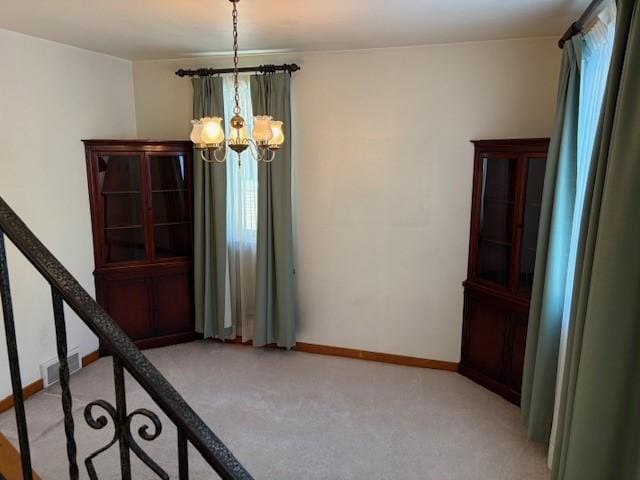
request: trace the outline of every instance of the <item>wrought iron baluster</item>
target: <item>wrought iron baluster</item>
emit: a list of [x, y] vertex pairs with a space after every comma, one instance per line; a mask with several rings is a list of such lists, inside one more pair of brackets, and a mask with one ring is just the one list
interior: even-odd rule
[[27, 426], [24, 405], [24, 399], [20, 371], [12, 303], [4, 237], [4, 233], [0, 228], [0, 294], [2, 305], [6, 341], [14, 401], [14, 405], [19, 441], [23, 478], [27, 480], [32, 480], [32, 470]]
[[[119, 426], [125, 425], [127, 421], [126, 395], [125, 390], [124, 369], [122, 364], [115, 355], [113, 359], [116, 406], [117, 417], [116, 422]], [[123, 480], [131, 480], [131, 468], [129, 444], [126, 428], [119, 428], [118, 431], [120, 454], [121, 474]]]
[[[16, 415], [24, 478], [30, 480], [32, 473], [21, 383], [14, 323], [9, 286], [4, 239], [4, 234], [58, 293], [63, 300], [115, 355], [117, 359], [115, 368], [116, 400], [120, 406], [119, 411], [105, 401], [90, 402], [84, 410], [85, 418], [90, 427], [99, 430], [108, 425], [107, 415], [113, 420], [116, 430], [110, 442], [84, 460], [91, 480], [98, 478], [92, 463], [94, 458], [125, 437], [133, 443], [130, 433], [130, 417], [141, 414], [151, 421], [154, 433], [144, 429], [138, 429], [138, 433], [143, 440], [151, 440], [159, 436], [158, 419], [139, 409], [127, 416], [124, 392], [124, 367], [183, 434], [189, 445], [193, 446], [220, 477], [225, 480], [252, 480], [251, 476], [221, 440], [197, 414], [166, 379], [136, 347], [133, 342], [60, 263], [7, 204], [0, 196], [0, 288], [13, 391], [16, 401]], [[129, 443], [121, 450], [125, 472], [123, 479], [131, 479]], [[105, 409], [107, 414], [94, 418], [92, 409], [99, 406]], [[157, 467], [146, 464], [161, 477], [165, 478]]]
[[84, 462], [87, 470], [88, 475], [90, 480], [98, 480], [98, 476], [93, 463], [93, 459], [108, 449], [117, 442], [119, 435], [120, 427], [117, 423], [117, 414], [115, 408], [110, 404], [103, 400], [96, 400], [86, 405], [84, 411], [84, 417], [88, 425], [95, 430], [99, 430], [107, 426], [109, 421], [106, 416], [102, 415], [96, 417], [93, 413], [94, 407], [100, 407], [103, 411], [107, 413], [113, 424], [114, 428], [114, 433], [112, 438], [109, 443], [94, 452], [87, 457]]
[[146, 441], [153, 441], [162, 433], [162, 424], [156, 414], [144, 408], [139, 408], [128, 415], [126, 422], [122, 427], [127, 432], [128, 443], [129, 447], [141, 461], [155, 473], [161, 480], [170, 480], [169, 476], [140, 446], [134, 438], [131, 429], [132, 421], [135, 416], [141, 416], [150, 421], [153, 428], [151, 432], [148, 425], [142, 425], [137, 431], [140, 438]]
[[54, 316], [58, 358], [60, 362], [59, 371], [61, 390], [62, 388], [62, 405], [64, 416], [64, 424], [67, 447], [67, 453], [69, 464], [69, 474], [71, 480], [77, 480], [79, 477], [79, 471], [77, 463], [77, 449], [74, 434], [74, 423], [72, 411], [72, 398], [69, 383], [69, 368], [67, 356], [67, 348], [66, 329], [63, 302], [62, 298], [57, 290], [52, 287], [52, 297]]
[[112, 439], [105, 445], [87, 457], [85, 463], [90, 480], [99, 480], [93, 461], [98, 456], [109, 449], [121, 438], [125, 438], [127, 450], [124, 450], [127, 459], [121, 462], [121, 472], [123, 476], [128, 474], [131, 479], [130, 456], [130, 450], [162, 480], [170, 480], [169, 476], [140, 446], [135, 440], [131, 431], [133, 417], [140, 416], [149, 421], [150, 425], [144, 424], [138, 428], [137, 432], [141, 439], [148, 441], [153, 441], [161, 434], [162, 430], [161, 422], [156, 414], [146, 409], [138, 409], [127, 415], [120, 424], [119, 415], [115, 407], [105, 400], [97, 400], [88, 404], [84, 410], [84, 416], [87, 423], [91, 428], [99, 430], [107, 426], [110, 420], [104, 415], [94, 416], [94, 407], [99, 407], [107, 413], [113, 424], [114, 432]]
[[179, 473], [179, 480], [189, 480], [188, 455], [188, 445], [187, 440], [184, 434], [180, 428], [178, 428], [178, 451]]

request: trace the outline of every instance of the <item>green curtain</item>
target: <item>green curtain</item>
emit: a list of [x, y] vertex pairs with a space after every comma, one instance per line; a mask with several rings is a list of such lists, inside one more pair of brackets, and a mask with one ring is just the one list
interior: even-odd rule
[[561, 387], [556, 446], [553, 462], [553, 478], [567, 480], [640, 479], [640, 95], [640, 0], [619, 0], [614, 44], [601, 121], [588, 183], [578, 249], [578, 261], [568, 337], [566, 366]]
[[[226, 163], [208, 163], [201, 160], [199, 151], [194, 151], [193, 175], [194, 187], [194, 284], [196, 331], [203, 334], [205, 338], [212, 337], [225, 338], [231, 334], [231, 328], [224, 328], [226, 264], [227, 255], [226, 234]], [[193, 99], [193, 117], [197, 119], [206, 116], [216, 116], [224, 118], [222, 78], [218, 77], [193, 77], [192, 82], [194, 94]]]
[[530, 438], [541, 441], [548, 441], [551, 430], [554, 404], [557, 366], [561, 334], [573, 217], [576, 193], [577, 169], [577, 143], [581, 54], [582, 39], [576, 35], [564, 45], [555, 121], [547, 159], [538, 238], [533, 290], [531, 299], [521, 401], [523, 419]]
[[285, 141], [272, 163], [259, 162], [258, 171], [258, 210], [256, 284], [256, 311], [253, 343], [255, 347], [275, 343], [279, 346], [290, 348], [295, 345], [295, 309], [291, 182], [292, 176], [291, 149], [290, 75], [286, 73], [271, 74], [251, 76], [250, 82], [252, 105], [254, 115], [269, 115], [284, 122]]

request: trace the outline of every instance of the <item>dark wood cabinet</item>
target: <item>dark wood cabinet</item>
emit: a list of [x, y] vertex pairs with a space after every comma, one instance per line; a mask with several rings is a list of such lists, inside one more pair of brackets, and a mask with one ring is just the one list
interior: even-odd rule
[[460, 372], [513, 402], [519, 404], [526, 342], [528, 312], [533, 279], [538, 229], [548, 143], [548, 139], [519, 139], [515, 140], [486, 140], [474, 141], [475, 149], [468, 274], [465, 282], [462, 345]]
[[91, 210], [94, 248], [96, 292], [97, 301], [141, 348], [147, 348], [177, 343], [195, 338], [194, 324], [192, 259], [192, 146], [190, 142], [177, 141], [171, 142], [139, 140], [85, 140], [86, 161]]

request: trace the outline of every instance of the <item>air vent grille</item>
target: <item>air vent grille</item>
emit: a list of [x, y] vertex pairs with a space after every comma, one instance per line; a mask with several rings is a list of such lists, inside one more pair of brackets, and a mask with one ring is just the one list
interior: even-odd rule
[[[47, 387], [58, 382], [59, 380], [59, 363], [58, 359], [53, 359], [41, 365], [41, 369], [44, 386]], [[70, 374], [73, 374], [82, 368], [79, 353], [76, 347], [76, 349], [71, 350], [67, 358], [69, 366]]]

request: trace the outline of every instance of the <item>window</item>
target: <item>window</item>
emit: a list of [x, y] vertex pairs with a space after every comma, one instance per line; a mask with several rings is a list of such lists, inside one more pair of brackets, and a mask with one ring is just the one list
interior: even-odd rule
[[[228, 228], [233, 231], [236, 237], [242, 236], [246, 242], [251, 236], [255, 237], [257, 226], [257, 165], [250, 152], [246, 149], [240, 156], [240, 167], [238, 163], [238, 157], [235, 152], [229, 151], [227, 161], [227, 196]], [[252, 109], [249, 76], [239, 76], [239, 101], [242, 115], [245, 120], [246, 131], [251, 134], [253, 117]], [[224, 113], [224, 122], [226, 130], [225, 135], [229, 138], [229, 121], [233, 115], [234, 97], [234, 85], [232, 76], [223, 77]]]
[[569, 318], [573, 288], [573, 279], [575, 272], [579, 232], [586, 191], [588, 173], [594, 153], [594, 146], [597, 128], [600, 117], [614, 40], [616, 7], [612, 2], [599, 14], [598, 18], [589, 31], [584, 34], [582, 56], [579, 99], [576, 193], [569, 257], [568, 279], [565, 294], [565, 310], [563, 314], [563, 325], [567, 324]]
[[[225, 305], [225, 327], [234, 327], [233, 335], [241, 335], [245, 340], [252, 339], [253, 323], [255, 312], [255, 272], [257, 248], [257, 163], [246, 149], [240, 156], [240, 164], [238, 164], [238, 155], [230, 150], [226, 161], [227, 183], [227, 243], [228, 247], [227, 282]], [[239, 76], [239, 103], [247, 132], [251, 133], [253, 117], [249, 76]], [[227, 139], [229, 135], [229, 121], [233, 115], [234, 99], [234, 85], [232, 76], [223, 77], [224, 117]]]

